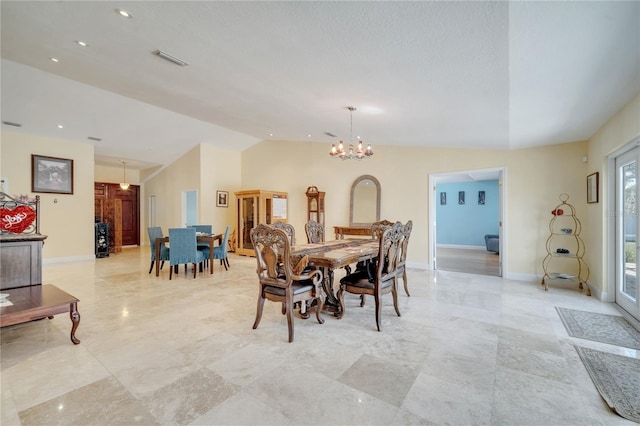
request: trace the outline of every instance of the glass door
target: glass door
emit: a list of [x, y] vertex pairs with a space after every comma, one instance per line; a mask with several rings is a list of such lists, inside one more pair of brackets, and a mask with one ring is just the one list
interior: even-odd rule
[[619, 213], [616, 217], [616, 303], [640, 321], [640, 296], [637, 275], [638, 240], [640, 227], [639, 215], [637, 202], [639, 198], [638, 173], [638, 164], [640, 160], [640, 148], [636, 147], [616, 158], [616, 209]]

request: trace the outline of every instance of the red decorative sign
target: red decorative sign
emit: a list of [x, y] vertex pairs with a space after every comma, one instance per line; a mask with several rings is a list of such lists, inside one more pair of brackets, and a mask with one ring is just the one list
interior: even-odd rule
[[34, 210], [26, 206], [18, 206], [13, 209], [0, 208], [0, 229], [17, 234], [21, 233], [31, 226], [36, 218], [36, 214]]

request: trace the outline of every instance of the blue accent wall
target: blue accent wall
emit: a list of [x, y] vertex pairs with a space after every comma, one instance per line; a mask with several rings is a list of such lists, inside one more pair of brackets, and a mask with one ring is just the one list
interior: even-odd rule
[[[453, 245], [485, 246], [484, 234], [498, 234], [499, 208], [499, 191], [498, 180], [486, 180], [484, 181], [445, 183], [436, 185], [436, 244]], [[479, 191], [484, 191], [484, 204], [479, 204]], [[459, 204], [459, 195], [460, 191], [464, 191], [464, 204]], [[446, 193], [446, 204], [441, 204], [441, 193]]]

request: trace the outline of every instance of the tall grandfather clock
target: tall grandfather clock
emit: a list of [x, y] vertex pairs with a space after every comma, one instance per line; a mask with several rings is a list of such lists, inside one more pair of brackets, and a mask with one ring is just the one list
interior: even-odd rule
[[321, 224], [324, 229], [325, 223], [325, 192], [320, 192], [316, 186], [309, 186], [306, 191], [307, 201], [308, 221], [313, 220]]

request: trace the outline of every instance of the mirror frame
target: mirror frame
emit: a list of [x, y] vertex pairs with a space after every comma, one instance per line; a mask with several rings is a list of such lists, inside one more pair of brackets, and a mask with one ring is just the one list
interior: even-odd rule
[[355, 223], [353, 220], [354, 194], [356, 188], [358, 184], [362, 181], [367, 180], [371, 180], [375, 184], [376, 188], [376, 222], [380, 220], [380, 211], [381, 189], [380, 183], [374, 176], [370, 175], [362, 175], [356, 179], [353, 183], [351, 187], [350, 198], [350, 208], [349, 227], [366, 227], [371, 226], [373, 222], [369, 223]]

